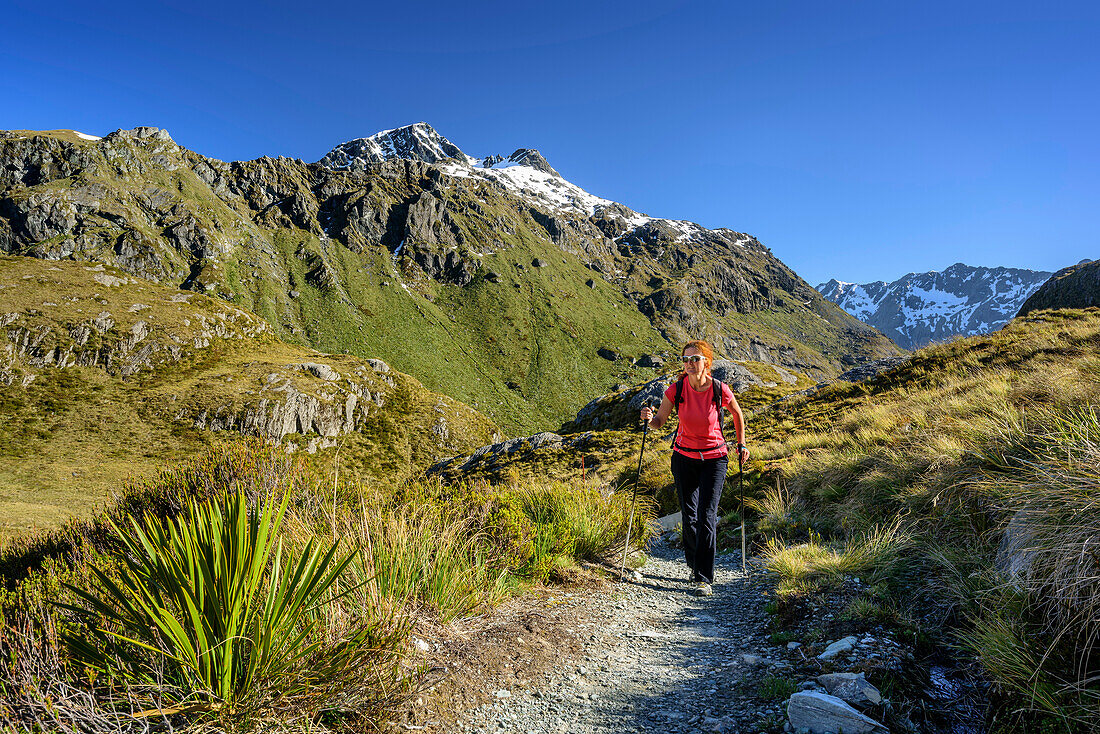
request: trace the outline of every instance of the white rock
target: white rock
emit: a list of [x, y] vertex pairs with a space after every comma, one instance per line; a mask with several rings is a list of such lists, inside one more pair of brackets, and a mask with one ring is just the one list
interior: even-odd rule
[[422, 652], [430, 652], [431, 648], [430, 644], [424, 640], [420, 638], [416, 637], [412, 637], [411, 640], [413, 644], [416, 648]]
[[846, 734], [870, 734], [874, 732], [887, 732], [886, 727], [856, 710], [839, 698], [819, 692], [807, 691], [792, 694], [786, 710], [792, 727], [808, 729], [813, 734], [836, 734], [842, 731]]
[[339, 380], [340, 376], [334, 369], [327, 365], [316, 363], [304, 363], [299, 366], [321, 380], [334, 381]]
[[794, 650], [799, 649], [803, 643], [799, 642], [792, 641], [787, 643], [787, 650]]
[[858, 640], [853, 636], [849, 636], [844, 638], [829, 645], [826, 650], [816, 657], [820, 660], [829, 660], [844, 652], [850, 652], [855, 646]]
[[876, 705], [882, 702], [882, 696], [878, 689], [867, 681], [863, 673], [832, 673], [819, 676], [817, 680], [829, 693], [857, 706]]
[[495, 697], [499, 699], [506, 699], [511, 697], [511, 692], [505, 689], [501, 689], [495, 693]]
[[682, 517], [680, 511], [657, 519], [657, 522], [661, 528], [662, 531], [673, 531], [682, 521]]

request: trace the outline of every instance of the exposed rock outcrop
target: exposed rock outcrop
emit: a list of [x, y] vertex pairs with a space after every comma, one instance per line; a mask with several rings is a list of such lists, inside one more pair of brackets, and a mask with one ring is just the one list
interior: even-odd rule
[[[470, 448], [499, 435], [491, 422], [458, 401], [425, 391], [419, 383], [391, 369], [383, 360], [328, 355], [278, 342], [269, 324], [255, 315], [213, 297], [168, 289], [103, 266], [69, 262], [49, 264], [37, 259], [0, 256], [0, 387], [22, 390], [46, 374], [66, 371], [79, 373], [61, 385], [80, 383], [80, 368], [94, 368], [121, 380], [138, 379], [134, 392], [143, 412], [200, 430], [236, 432], [311, 451], [332, 446], [341, 437], [389, 424], [383, 444], [398, 440], [414, 429], [420, 436], [406, 461], [425, 463], [445, 452]], [[142, 385], [166, 385], [144, 395]], [[285, 362], [287, 355], [301, 355], [298, 361]]]

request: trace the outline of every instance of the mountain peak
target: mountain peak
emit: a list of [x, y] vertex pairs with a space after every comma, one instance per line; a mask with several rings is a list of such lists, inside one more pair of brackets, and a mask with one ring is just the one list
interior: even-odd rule
[[509, 156], [507, 160], [514, 163], [527, 166], [539, 171], [555, 176], [561, 176], [536, 149], [520, 148], [515, 151]]
[[370, 136], [349, 141], [337, 146], [318, 162], [324, 165], [336, 169], [348, 168], [358, 163], [378, 163], [395, 159], [417, 160], [434, 164], [451, 158], [466, 161], [468, 157], [457, 146], [441, 135], [427, 122], [418, 122], [406, 126], [378, 132]]
[[818, 287], [822, 295], [865, 323], [877, 328], [905, 349], [915, 349], [931, 342], [949, 339], [957, 335], [972, 335], [996, 330], [1012, 318], [1025, 300], [1049, 277], [1051, 273], [1004, 267], [977, 267], [956, 262], [943, 270], [908, 274], [893, 282], [850, 284], [834, 279]]
[[484, 169], [514, 165], [521, 165], [551, 176], [561, 176], [536, 149], [520, 148], [508, 156], [494, 154], [479, 159], [466, 154], [456, 145], [440, 134], [428, 123], [421, 121], [346, 142], [334, 148], [318, 162], [332, 169], [344, 169], [360, 165], [398, 159], [416, 160], [428, 163], [440, 163], [446, 161], [456, 161], [470, 167]]

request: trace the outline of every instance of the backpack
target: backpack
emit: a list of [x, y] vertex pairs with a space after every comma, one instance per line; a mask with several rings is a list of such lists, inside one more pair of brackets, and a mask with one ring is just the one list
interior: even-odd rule
[[[722, 391], [723, 383], [712, 375], [713, 398], [718, 414], [718, 420], [719, 428], [723, 435], [723, 444], [719, 444], [719, 446], [725, 444], [723, 427], [724, 417], [724, 409], [722, 403]], [[683, 402], [683, 393], [685, 378], [681, 376], [675, 384], [676, 389], [673, 406], [677, 413], [679, 404]], [[680, 446], [676, 443], [679, 431], [679, 425], [673, 440], [673, 446], [680, 448], [686, 451], [703, 451], [712, 450], [718, 446], [708, 448], [709, 449], [688, 449]]]

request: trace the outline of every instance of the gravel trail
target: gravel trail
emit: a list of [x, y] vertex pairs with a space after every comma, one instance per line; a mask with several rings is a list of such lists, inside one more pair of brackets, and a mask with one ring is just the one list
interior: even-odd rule
[[741, 574], [739, 553], [719, 555], [713, 596], [694, 597], [681, 551], [655, 540], [639, 580], [609, 585], [577, 622], [576, 634], [587, 641], [584, 653], [524, 686], [494, 691], [494, 701], [468, 711], [460, 724], [463, 731], [548, 733], [661, 732], [752, 732], [782, 728], [784, 700], [763, 701], [757, 696], [760, 679], [767, 674], [780, 675], [792, 666], [785, 660], [788, 650], [769, 644], [765, 591], [771, 585], [760, 571]]

